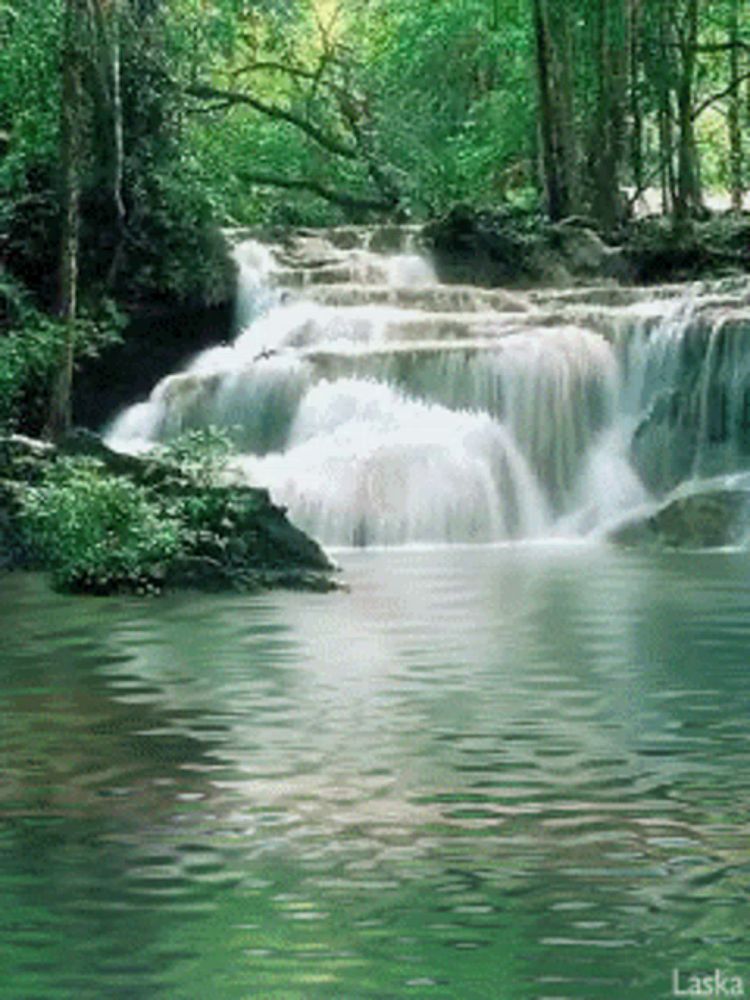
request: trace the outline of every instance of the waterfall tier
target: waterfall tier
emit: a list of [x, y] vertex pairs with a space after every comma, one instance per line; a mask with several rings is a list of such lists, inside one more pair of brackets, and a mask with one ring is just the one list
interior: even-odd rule
[[745, 282], [648, 290], [609, 287], [526, 293], [441, 285], [418, 247], [415, 229], [345, 227], [322, 234], [306, 231], [280, 247], [249, 240], [238, 243], [237, 337], [232, 344], [206, 350], [184, 371], [162, 380], [149, 399], [130, 408], [111, 424], [109, 442], [121, 450], [143, 450], [188, 430], [219, 425], [230, 433], [237, 449], [232, 474], [267, 488], [298, 524], [326, 543], [347, 545], [485, 541], [593, 532], [689, 479], [735, 472], [750, 463], [750, 412], [749, 289]]

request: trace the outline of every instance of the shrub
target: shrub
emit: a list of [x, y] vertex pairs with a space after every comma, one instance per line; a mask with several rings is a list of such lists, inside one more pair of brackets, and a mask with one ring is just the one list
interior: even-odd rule
[[168, 465], [174, 467], [176, 473], [187, 480], [191, 485], [204, 488], [214, 485], [226, 468], [228, 459], [232, 450], [232, 442], [229, 432], [217, 427], [212, 426], [205, 429], [189, 431], [182, 434], [163, 446], [157, 454]]
[[181, 549], [181, 531], [179, 522], [166, 514], [145, 488], [123, 477], [108, 473], [102, 463], [90, 458], [66, 458], [55, 463], [42, 485], [27, 490], [22, 505], [22, 524], [29, 545], [40, 564], [52, 570], [54, 584], [58, 589], [99, 593], [159, 591], [164, 578], [166, 565]]
[[205, 538], [207, 532], [226, 533], [229, 496], [221, 487], [222, 476], [226, 469], [232, 446], [228, 433], [215, 427], [187, 432], [161, 448], [159, 455], [166, 471], [161, 490], [168, 513], [180, 521], [185, 545], [188, 550], [200, 546], [200, 538]]

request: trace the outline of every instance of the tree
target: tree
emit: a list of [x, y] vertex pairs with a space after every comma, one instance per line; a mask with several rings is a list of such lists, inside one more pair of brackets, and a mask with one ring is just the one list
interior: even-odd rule
[[58, 287], [56, 310], [65, 330], [58, 370], [53, 382], [46, 434], [54, 439], [69, 429], [71, 419], [71, 395], [75, 346], [75, 331], [78, 300], [81, 184], [85, 151], [86, 135], [83, 83], [83, 68], [88, 24], [85, 0], [66, 0], [63, 25], [61, 126], [60, 131], [60, 161], [62, 165], [61, 227]]
[[733, 209], [738, 211], [743, 207], [743, 150], [741, 116], [742, 112], [741, 101], [741, 88], [740, 59], [741, 48], [740, 25], [740, 0], [729, 0], [727, 33], [729, 85], [731, 89], [728, 107], [729, 161], [730, 173], [729, 182]]
[[698, 23], [699, 0], [685, 0], [675, 22], [677, 38], [678, 72], [676, 89], [678, 130], [678, 159], [676, 198], [674, 205], [675, 216], [678, 222], [683, 222], [702, 207], [702, 200], [699, 157], [697, 152], [694, 122], [694, 90], [696, 73], [699, 21]]
[[629, 47], [628, 42], [628, 19], [624, 0], [598, 0], [594, 14], [594, 32], [596, 79], [596, 109], [593, 117], [594, 127], [590, 139], [591, 158], [594, 187], [591, 200], [592, 215], [605, 231], [612, 231], [625, 213], [621, 191], [623, 162], [626, 148], [625, 115]]
[[539, 100], [539, 123], [542, 170], [547, 210], [550, 218], [555, 221], [574, 213], [578, 207], [578, 152], [573, 117], [573, 92], [571, 62], [571, 45], [568, 6], [556, 4], [553, 0], [533, 0], [534, 28], [536, 56], [536, 71]]

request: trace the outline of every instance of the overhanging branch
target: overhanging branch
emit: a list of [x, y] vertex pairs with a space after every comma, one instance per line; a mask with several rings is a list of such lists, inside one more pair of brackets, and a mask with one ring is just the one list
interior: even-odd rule
[[732, 83], [722, 90], [708, 97], [701, 102], [693, 109], [692, 116], [694, 121], [705, 111], [714, 104], [721, 100], [734, 94], [742, 83], [750, 79], [750, 72], [747, 72], [737, 77]]
[[242, 180], [255, 184], [289, 190], [296, 190], [307, 191], [341, 207], [355, 210], [387, 212], [393, 210], [397, 205], [397, 199], [377, 199], [354, 195], [336, 190], [320, 182], [305, 178], [291, 178], [251, 171], [243, 171], [241, 175]]
[[203, 101], [213, 102], [212, 109], [227, 109], [236, 105], [245, 105], [273, 119], [285, 122], [294, 126], [324, 149], [337, 156], [354, 161], [359, 157], [357, 148], [343, 142], [324, 132], [311, 122], [286, 108], [268, 104], [249, 94], [202, 85], [197, 85], [186, 88], [187, 95]]

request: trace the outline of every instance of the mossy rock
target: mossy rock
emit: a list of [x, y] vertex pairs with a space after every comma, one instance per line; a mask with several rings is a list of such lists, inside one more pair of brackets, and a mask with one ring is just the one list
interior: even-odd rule
[[637, 281], [645, 284], [692, 280], [744, 273], [750, 268], [750, 216], [744, 213], [727, 213], [675, 225], [671, 220], [663, 218], [648, 218], [631, 223], [624, 234], [624, 253]]
[[747, 515], [750, 508], [750, 491], [727, 489], [689, 495], [670, 500], [654, 513], [633, 519], [615, 529], [610, 535], [610, 540], [623, 547], [678, 549], [703, 549], [720, 548], [736, 544], [741, 541], [747, 530]]
[[156, 593], [168, 588], [251, 592], [272, 587], [325, 591], [338, 588], [334, 566], [318, 544], [289, 521], [285, 510], [273, 503], [267, 490], [243, 485], [205, 483], [192, 477], [189, 471], [171, 461], [158, 457], [125, 455], [112, 451], [94, 434], [82, 430], [68, 435], [58, 447], [16, 436], [0, 438], [0, 568], [50, 568], [38, 563], [22, 529], [22, 498], [31, 485], [45, 484], [45, 471], [62, 456], [94, 460], [93, 469], [101, 468], [101, 476], [121, 477], [144, 489], [147, 501], [165, 517], [182, 525], [179, 553], [170, 557], [163, 566], [144, 565], [135, 575], [123, 575], [116, 567], [110, 571], [106, 565], [66, 580], [65, 589], [80, 593]]

